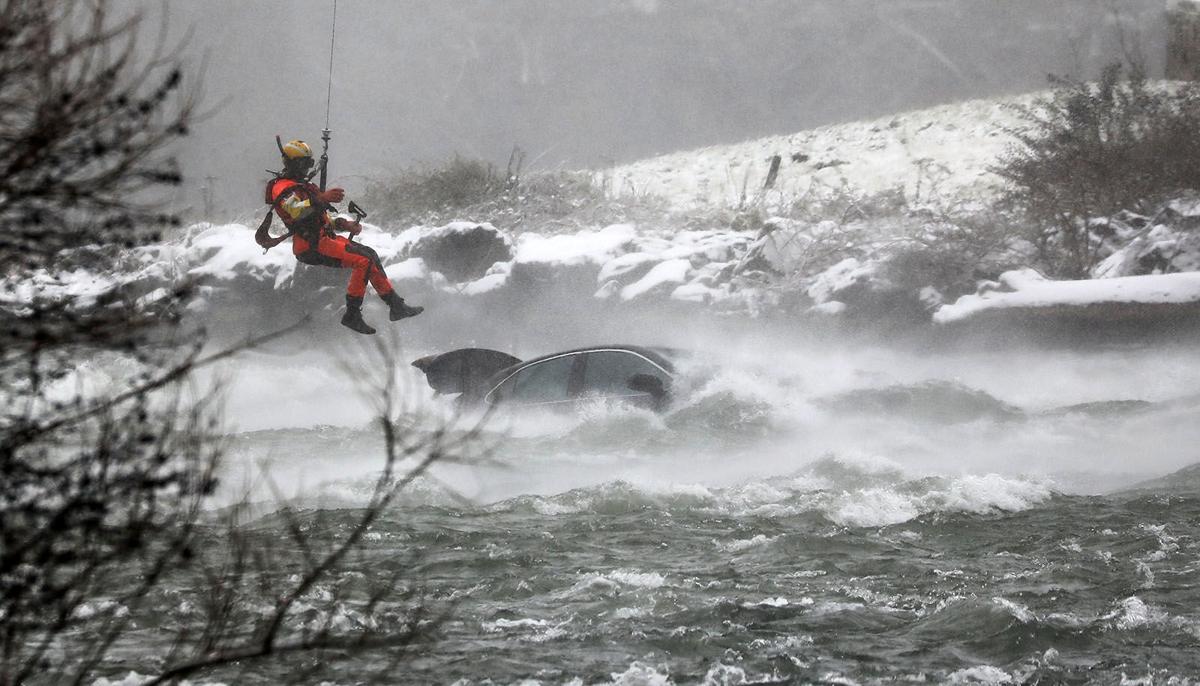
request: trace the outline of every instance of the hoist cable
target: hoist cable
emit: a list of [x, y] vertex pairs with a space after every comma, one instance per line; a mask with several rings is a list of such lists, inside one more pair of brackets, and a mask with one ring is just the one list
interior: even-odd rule
[[330, 117], [332, 79], [332, 73], [334, 61], [334, 49], [336, 38], [336, 22], [337, 0], [333, 0], [333, 15], [331, 33], [331, 39], [329, 59], [327, 94], [327, 101], [325, 125], [325, 129], [329, 129]]

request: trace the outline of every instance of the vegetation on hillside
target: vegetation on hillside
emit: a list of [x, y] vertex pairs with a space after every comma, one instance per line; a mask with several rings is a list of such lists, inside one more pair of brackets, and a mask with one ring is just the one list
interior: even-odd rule
[[522, 174], [517, 151], [504, 172], [487, 162], [456, 156], [439, 165], [413, 167], [373, 181], [367, 186], [364, 202], [383, 221], [396, 227], [416, 224], [435, 225], [457, 220], [485, 221], [510, 231], [532, 230], [553, 232], [600, 224], [650, 220], [665, 214], [665, 203], [653, 198], [611, 198], [594, 183], [590, 173], [575, 171], [548, 171]]
[[1052, 277], [1086, 278], [1111, 246], [1104, 219], [1125, 211], [1146, 215], [1166, 199], [1200, 185], [1200, 87], [1193, 83], [1162, 85], [1149, 84], [1142, 69], [1114, 64], [1106, 68], [1098, 81], [1089, 83], [1056, 78], [1051, 96], [1031, 106], [1018, 108], [1024, 126], [1011, 132], [1016, 142], [993, 170], [1009, 183], [1000, 203], [1020, 211], [1028, 227], [1025, 237], [1035, 246], [1040, 265]]

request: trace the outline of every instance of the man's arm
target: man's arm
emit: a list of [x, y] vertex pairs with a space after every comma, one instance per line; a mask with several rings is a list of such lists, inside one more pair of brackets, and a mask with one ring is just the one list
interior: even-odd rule
[[322, 211], [329, 205], [340, 202], [344, 199], [344, 190], [340, 188], [332, 188], [326, 191], [319, 191], [314, 188], [309, 188], [299, 185], [285, 191], [286, 195], [278, 202], [281, 216], [288, 224], [303, 219], [316, 210]]

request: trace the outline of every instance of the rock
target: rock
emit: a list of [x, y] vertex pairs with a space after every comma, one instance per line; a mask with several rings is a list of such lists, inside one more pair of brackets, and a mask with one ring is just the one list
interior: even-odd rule
[[603, 264], [597, 277], [598, 282], [603, 283], [615, 281], [624, 285], [639, 280], [656, 264], [661, 261], [661, 257], [645, 252], [638, 252], [621, 255]]
[[621, 300], [626, 301], [656, 293], [668, 293], [687, 281], [687, 277], [692, 268], [689, 261], [685, 259], [672, 259], [659, 263], [651, 269], [639, 280], [623, 288], [620, 293]]
[[1139, 235], [1123, 247], [1115, 251], [1093, 270], [1093, 275], [1100, 278], [1108, 278], [1194, 271], [1200, 270], [1200, 231], [1182, 230], [1160, 224]]
[[473, 281], [483, 277], [494, 264], [513, 260], [513, 243], [505, 234], [489, 224], [476, 224], [465, 222], [455, 222], [444, 226], [432, 229], [420, 236], [409, 248], [409, 256], [422, 258], [429, 268], [443, 274], [451, 282]]
[[814, 278], [807, 291], [810, 298], [818, 304], [833, 300], [846, 302], [855, 300], [854, 294], [860, 291], [868, 290], [870, 282], [876, 277], [877, 265], [873, 263], [861, 263], [857, 258], [846, 258], [832, 266]]

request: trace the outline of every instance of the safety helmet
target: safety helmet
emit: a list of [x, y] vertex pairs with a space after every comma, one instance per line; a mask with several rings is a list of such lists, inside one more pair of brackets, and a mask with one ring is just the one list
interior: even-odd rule
[[293, 140], [281, 146], [281, 151], [285, 159], [290, 161], [306, 158], [311, 160], [313, 156], [311, 148], [303, 140]]
[[306, 179], [311, 177], [313, 167], [315, 162], [311, 148], [302, 140], [293, 140], [285, 144], [279, 143], [277, 137], [277, 143], [283, 158], [284, 175], [289, 177]]

